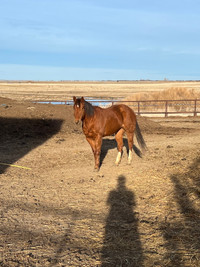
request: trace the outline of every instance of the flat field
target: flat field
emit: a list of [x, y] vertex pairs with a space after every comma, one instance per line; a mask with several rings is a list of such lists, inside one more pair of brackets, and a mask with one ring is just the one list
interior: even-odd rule
[[[94, 161], [91, 149], [84, 136], [80, 125], [74, 125], [72, 106], [32, 103], [35, 97], [49, 99], [54, 96], [58, 99], [78, 95], [94, 97], [116, 97], [135, 92], [142, 86], [153, 91], [164, 89], [165, 86], [176, 86], [170, 82], [153, 84], [146, 82], [139, 84], [135, 83], [130, 84], [123, 83], [118, 86], [125, 89], [115, 90], [119, 84], [72, 83], [50, 84], [16, 84], [1, 83], [0, 104], [0, 123], [1, 127], [0, 140], [0, 267], [39, 266], [85, 266], [89, 267], [144, 266], [200, 266], [200, 215], [199, 211], [200, 201], [200, 117], [168, 118], [137, 118], [148, 149], [141, 159], [135, 152], [132, 165], [127, 165], [126, 137], [124, 137], [124, 152], [122, 160], [118, 167], [114, 164], [117, 153], [114, 137], [104, 138], [101, 155], [101, 167], [98, 173], [93, 172]], [[199, 83], [190, 82], [180, 85], [194, 88], [199, 89]], [[52, 88], [45, 90], [49, 86], [58, 86], [56, 91]], [[135, 141], [135, 151], [138, 145]], [[76, 92], [72, 90], [77, 86]]]
[[135, 93], [150, 92], [156, 92], [172, 88], [180, 88], [195, 89], [200, 91], [200, 81], [137, 81], [95, 82], [30, 82], [6, 82], [0, 81], [0, 96], [9, 98], [17, 100], [72, 100], [73, 95], [78, 96], [84, 96], [89, 98], [114, 99], [119, 99], [127, 97]]

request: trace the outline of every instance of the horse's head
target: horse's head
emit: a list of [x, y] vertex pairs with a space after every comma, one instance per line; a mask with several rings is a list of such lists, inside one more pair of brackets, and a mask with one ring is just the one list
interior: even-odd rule
[[80, 122], [79, 121], [83, 119], [85, 113], [84, 104], [85, 101], [83, 97], [82, 97], [79, 99], [77, 99], [74, 95], [73, 99], [74, 103], [73, 109], [74, 107], [74, 115], [76, 124]]

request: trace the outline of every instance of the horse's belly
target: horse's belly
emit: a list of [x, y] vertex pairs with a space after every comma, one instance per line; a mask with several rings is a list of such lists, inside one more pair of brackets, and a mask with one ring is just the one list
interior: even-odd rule
[[103, 136], [107, 136], [117, 133], [122, 127], [122, 125], [118, 123], [112, 123], [114, 122], [107, 124], [106, 125], [104, 129], [104, 133]]

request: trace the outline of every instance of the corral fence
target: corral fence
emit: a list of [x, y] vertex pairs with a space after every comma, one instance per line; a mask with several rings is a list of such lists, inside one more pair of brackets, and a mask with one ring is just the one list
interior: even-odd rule
[[[99, 100], [88, 99], [87, 101], [97, 106], [106, 107], [116, 104], [122, 103], [127, 105], [133, 108], [137, 115], [156, 116], [163, 116], [167, 117], [170, 115], [183, 115], [181, 116], [188, 115], [197, 116], [200, 112], [200, 99], [196, 99], [174, 100], [144, 100], [138, 101], [110, 100], [105, 100], [97, 99]], [[34, 102], [54, 104], [60, 104], [73, 105], [73, 101], [69, 100], [63, 101], [64, 100], [58, 101], [53, 100], [45, 101], [40, 100], [38, 101], [32, 101]]]

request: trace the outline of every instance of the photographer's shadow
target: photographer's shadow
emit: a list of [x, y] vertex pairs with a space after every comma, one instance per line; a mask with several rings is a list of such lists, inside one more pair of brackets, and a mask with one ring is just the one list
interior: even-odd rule
[[123, 176], [119, 176], [118, 181], [117, 188], [111, 191], [108, 197], [107, 204], [110, 205], [110, 210], [106, 221], [104, 242], [101, 255], [102, 267], [119, 266], [143, 266], [143, 259], [141, 243], [140, 238], [138, 231], [138, 221], [135, 215], [133, 210], [136, 205], [133, 192], [127, 189], [125, 183], [127, 179]]

